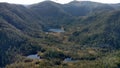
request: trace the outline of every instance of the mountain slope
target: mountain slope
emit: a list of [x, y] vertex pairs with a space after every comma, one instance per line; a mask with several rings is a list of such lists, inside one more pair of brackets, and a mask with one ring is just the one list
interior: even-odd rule
[[69, 3], [64, 5], [64, 10], [68, 13], [74, 16], [85, 16], [96, 13], [105, 12], [112, 11], [116, 9], [108, 4], [104, 4], [95, 2], [85, 1], [73, 1]]
[[35, 31], [33, 32], [37, 31], [35, 32], [41, 32], [42, 30], [41, 31], [42, 27], [41, 29], [42, 25], [42, 21], [38, 18], [36, 16], [32, 11], [21, 5], [10, 4], [4, 3], [0, 3], [0, 8], [1, 12], [0, 10], [0, 16], [10, 24], [17, 28], [17, 29], [21, 30], [25, 33], [29, 33], [30, 35], [30, 31]]
[[[44, 21], [45, 27], [49, 27], [50, 26], [53, 27], [57, 26], [60, 27], [60, 25], [65, 23], [64, 20], [66, 21], [70, 21], [68, 20], [72, 19], [72, 16], [63, 10], [65, 9], [62, 8], [62, 4], [60, 4], [50, 1], [46, 1], [36, 4], [30, 5], [29, 9], [30, 9]], [[49, 25], [49, 26], [47, 26], [45, 25]]]
[[[20, 42], [24, 41], [27, 37], [25, 37], [21, 31], [17, 29], [13, 26], [4, 20], [5, 19], [0, 18], [0, 25], [1, 23], [0, 28], [0, 41], [1, 45], [0, 43], [0, 49], [3, 49], [4, 51], [4, 47], [6, 49], [13, 45], [17, 45], [21, 43]], [[10, 45], [10, 46], [9, 47], [9, 45]]]
[[120, 11], [116, 11], [112, 12], [106, 12], [106, 14], [104, 13], [99, 15], [95, 15], [93, 16], [87, 17], [83, 20], [79, 21], [80, 26], [82, 25], [82, 27], [80, 28], [78, 28], [79, 26], [77, 27], [78, 29], [76, 30], [78, 31], [73, 32], [72, 36], [71, 36], [70, 40], [75, 41], [83, 45], [88, 45], [96, 47], [105, 47], [106, 49], [106, 47], [110, 48], [108, 47], [115, 49], [113, 48], [118, 48], [120, 47], [119, 43], [120, 45], [120, 40], [119, 42], [120, 38], [119, 39], [120, 35], [120, 22], [119, 24], [120, 20], [119, 21], [120, 17]]
[[[31, 53], [35, 53], [37, 51], [35, 50], [40, 50], [41, 47], [36, 43], [36, 45], [30, 44], [32, 41], [30, 41], [31, 39], [34, 40], [33, 36], [34, 37], [38, 37], [41, 36], [42, 28], [41, 29], [42, 25], [40, 24], [42, 24], [41, 20], [34, 16], [36, 15], [34, 14], [28, 9], [21, 5], [10, 4], [6, 3], [0, 3], [0, 11], [1, 9], [0, 14], [0, 62], [1, 60], [0, 64], [0, 68], [1, 66], [5, 66], [7, 64], [12, 63], [18, 59], [17, 57], [18, 53], [20, 55], [26, 55]], [[13, 49], [13, 53], [12, 51]]]

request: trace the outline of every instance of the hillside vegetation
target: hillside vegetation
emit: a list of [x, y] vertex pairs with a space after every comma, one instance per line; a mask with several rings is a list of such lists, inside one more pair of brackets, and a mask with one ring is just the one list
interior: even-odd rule
[[[0, 67], [11, 68], [119, 68], [120, 66], [120, 49], [119, 51], [120, 45], [120, 7], [119, 9], [120, 4], [105, 4], [87, 1], [73, 1], [67, 4], [60, 4], [50, 1], [45, 1], [43, 2], [26, 6], [21, 5], [4, 3], [0, 3], [0, 62]], [[27, 58], [27, 56], [33, 54], [37, 54], [39, 55], [41, 59], [40, 60]], [[64, 29], [65, 32], [50, 32], [49, 29], [52, 29], [50, 28]], [[71, 60], [67, 62], [65, 60], [66, 58], [70, 58]]]

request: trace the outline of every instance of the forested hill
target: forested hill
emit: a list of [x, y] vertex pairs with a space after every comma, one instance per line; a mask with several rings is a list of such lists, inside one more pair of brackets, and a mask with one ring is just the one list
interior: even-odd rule
[[[113, 11], [109, 12], [101, 13], [100, 15], [98, 14], [83, 18], [78, 19], [77, 23], [77, 25], [71, 28], [70, 30], [74, 32], [73, 33], [70, 38], [69, 40], [76, 42], [75, 41], [77, 42], [75, 43], [80, 43], [82, 45], [86, 45], [98, 47], [109, 47], [113, 49], [115, 48], [119, 48], [120, 47], [119, 43], [120, 44], [119, 38], [120, 32], [119, 34], [120, 30], [119, 31], [120, 27], [120, 22], [119, 24], [120, 20], [119, 21], [120, 17], [120, 11]], [[75, 32], [73, 28], [77, 28], [76, 29]], [[73, 25], [72, 23], [71, 25]], [[78, 24], [79, 23], [79, 26]]]
[[[118, 55], [119, 54], [120, 42], [120, 4], [106, 4], [94, 2], [86, 1], [73, 1], [69, 3], [65, 4], [61, 4], [50, 1], [45, 1], [39, 3], [25, 6], [23, 5], [4, 3], [0, 3], [0, 62], [0, 67], [4, 67], [7, 65], [8, 68], [21, 68], [20, 65], [21, 63], [22, 65], [23, 63], [23, 68], [27, 68], [25, 67], [27, 63], [29, 68], [29, 63], [28, 62], [32, 63], [33, 60], [30, 60], [25, 57], [26, 55], [38, 53], [45, 61], [40, 61], [37, 63], [32, 65], [31, 67], [37, 64], [41, 66], [45, 67], [44, 64], [47, 64], [46, 67], [60, 68], [60, 67], [64, 68], [68, 68], [72, 65], [74, 66], [73, 67], [77, 68], [78, 66], [82, 68], [87, 68], [89, 67], [84, 67], [84, 63], [88, 64], [88, 66], [94, 66], [91, 68], [104, 68], [109, 65], [109, 68], [119, 67], [119, 63], [120, 63], [117, 59], [118, 59], [120, 59]], [[61, 28], [62, 26], [65, 30], [65, 32], [61, 33], [47, 32], [45, 31], [51, 28]], [[71, 63], [71, 64], [67, 63], [63, 63], [63, 59], [68, 58], [66, 57], [70, 57], [75, 60], [80, 60], [77, 64]], [[98, 59], [102, 59], [103, 60], [107, 58], [108, 59], [112, 59], [112, 60], [110, 61], [105, 60], [105, 64], [101, 62], [102, 61]], [[116, 59], [112, 58], [111, 58], [110, 52], [111, 53], [112, 51], [112, 57], [115, 54]], [[103, 64], [102, 66], [96, 67], [97, 65], [96, 64], [100, 65]], [[112, 61], [113, 59], [116, 60], [116, 62]], [[112, 65], [108, 64], [112, 63]]]
[[[45, 15], [50, 16], [61, 14], [61, 17], [64, 13], [64, 15], [68, 15], [66, 14], [73, 16], [86, 16], [91, 14], [98, 13], [105, 11], [107, 12], [108, 11], [119, 10], [120, 8], [118, 8], [119, 6], [119, 4], [104, 4], [95, 2], [85, 1], [73, 1], [69, 3], [65, 4], [60, 4], [50, 1], [47, 1], [43, 2], [36, 4], [31, 5], [31, 9], [33, 9], [37, 12], [41, 14], [39, 15], [47, 16]], [[45, 10], [49, 10], [49, 12], [45, 12]]]

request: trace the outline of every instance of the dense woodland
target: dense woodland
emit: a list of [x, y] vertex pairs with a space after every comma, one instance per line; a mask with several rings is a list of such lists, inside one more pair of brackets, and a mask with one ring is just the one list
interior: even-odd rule
[[[87, 1], [73, 1], [67, 4], [61, 4], [50, 1], [45, 1], [43, 2], [31, 5], [23, 6], [25, 5], [12, 4], [4, 3], [0, 3], [0, 67], [3, 68], [120, 68], [120, 4], [105, 4]], [[60, 28], [63, 27], [65, 31], [60, 33], [56, 32], [46, 32], [48, 29], [53, 28]], [[31, 59], [27, 58], [26, 56], [31, 54], [35, 54], [37, 53], [41, 58], [41, 60]], [[75, 61], [71, 62], [64, 62], [65, 57], [66, 58], [70, 58]]]

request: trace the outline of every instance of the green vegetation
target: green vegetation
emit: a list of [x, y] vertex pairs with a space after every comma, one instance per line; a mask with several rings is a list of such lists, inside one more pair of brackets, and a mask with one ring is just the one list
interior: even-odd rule
[[[0, 56], [0, 67], [13, 68], [119, 68], [120, 66], [120, 14], [120, 9], [117, 4], [111, 5], [85, 1], [86, 2], [78, 2], [74, 1], [70, 3], [62, 5], [62, 4], [55, 3], [50, 1], [46, 1], [44, 2], [27, 6], [27, 7], [20, 5], [4, 3], [0, 3]], [[61, 33], [49, 32], [45, 32], [51, 28], [60, 28], [64, 26], [65, 32]], [[37, 54], [39, 55], [41, 59], [40, 60], [36, 59], [30, 59], [25, 56], [30, 55], [31, 54]], [[64, 61], [67, 57], [72, 59], [66, 62]]]

